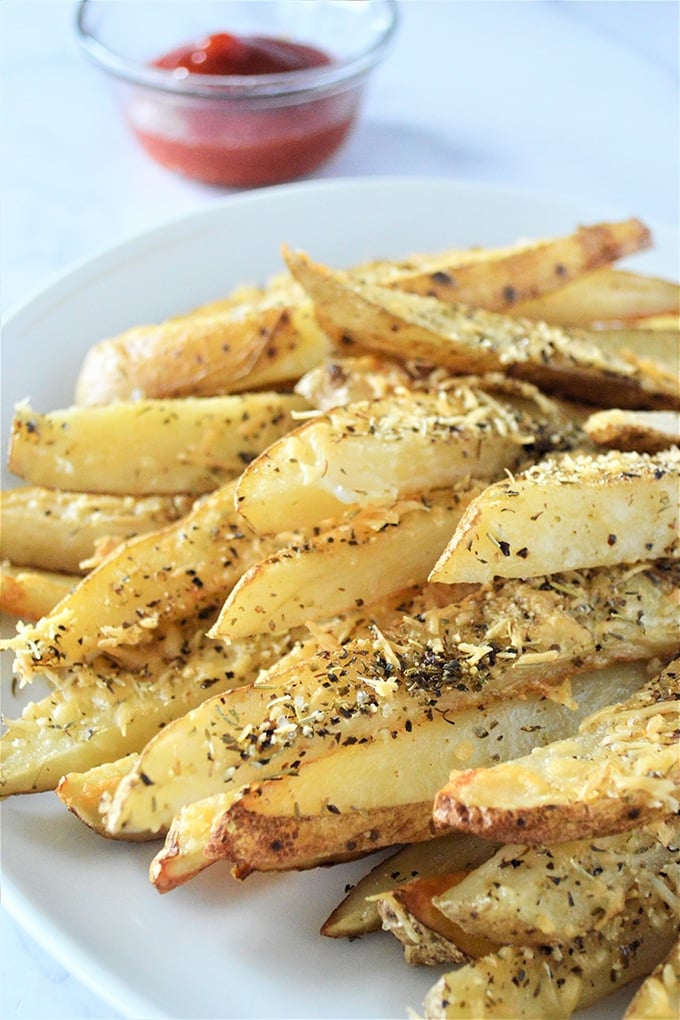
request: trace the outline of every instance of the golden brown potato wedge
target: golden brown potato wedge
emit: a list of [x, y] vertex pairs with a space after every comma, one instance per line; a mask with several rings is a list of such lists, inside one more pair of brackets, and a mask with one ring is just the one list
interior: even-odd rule
[[191, 315], [150, 326], [135, 327], [116, 337], [101, 341], [88, 350], [76, 382], [76, 403], [88, 405], [107, 404], [117, 400], [147, 398], [166, 399], [189, 396], [206, 396], [277, 387], [296, 378], [319, 362], [330, 350], [329, 342], [319, 327], [309, 302], [301, 301], [296, 287], [292, 294], [282, 293], [235, 305], [223, 312]]
[[192, 615], [224, 598], [245, 569], [277, 547], [277, 539], [257, 537], [234, 508], [234, 484], [230, 483], [198, 501], [188, 515], [163, 529], [138, 536], [119, 545], [46, 616], [3, 643], [4, 648], [16, 651], [15, 668], [20, 677], [29, 680], [35, 671], [68, 669], [101, 653], [120, 655], [122, 649], [151, 642], [161, 622]]
[[662, 825], [655, 824], [611, 836], [555, 843], [549, 846], [506, 845], [459, 881], [434, 893], [433, 906], [469, 934], [492, 938], [499, 944], [534, 945], [554, 944], [578, 937], [601, 927], [625, 908], [626, 899], [634, 892], [649, 894], [652, 885], [666, 886], [669, 903], [680, 893], [680, 821], [672, 818]]
[[623, 411], [616, 409], [611, 409], [597, 412], [589, 416], [583, 424], [583, 428], [591, 440], [598, 445], [619, 450], [652, 453], [680, 444], [680, 413], [669, 411]]
[[243, 574], [226, 599], [211, 633], [211, 637], [229, 640], [250, 634], [283, 631], [376, 602], [384, 597], [424, 582], [458, 522], [468, 501], [480, 491], [480, 485], [462, 482], [458, 487], [426, 493], [384, 508], [367, 508], [349, 516], [337, 525], [301, 543], [286, 547], [255, 564]]
[[436, 906], [437, 894], [445, 888], [450, 888], [466, 877], [465, 871], [446, 875], [416, 879], [377, 897], [377, 904], [383, 927], [398, 939], [404, 946], [404, 956], [407, 963], [432, 966], [443, 963], [463, 964], [491, 953], [499, 949], [499, 944], [489, 937], [470, 934], [442, 913]]
[[467, 305], [448, 305], [433, 297], [426, 297], [364, 283], [311, 261], [305, 254], [283, 251], [290, 269], [311, 297], [321, 326], [338, 345], [353, 345], [404, 359], [418, 359], [447, 368], [451, 372], [463, 374], [499, 371], [532, 382], [546, 391], [596, 405], [642, 408], [677, 408], [680, 404], [677, 378], [627, 361], [613, 354], [605, 355], [586, 332], [508, 316]]
[[[15, 408], [9, 454], [10, 471], [33, 485], [87, 492], [142, 495], [209, 492], [239, 475], [245, 464], [295, 425], [294, 413], [307, 409], [306, 401], [296, 394], [252, 393], [248, 394], [169, 400], [118, 401], [107, 406], [89, 407], [76, 406], [47, 413], [37, 413], [24, 403]], [[134, 445], [135, 455], [130, 457], [130, 444]]]
[[400, 842], [415, 842], [431, 838], [431, 807], [440, 778], [457, 762], [505, 760], [518, 746], [535, 747], [553, 739], [550, 734], [572, 732], [594, 702], [600, 703], [606, 689], [624, 691], [640, 681], [637, 669], [618, 673], [582, 676], [574, 680], [572, 708], [527, 689], [520, 696], [487, 702], [482, 700], [469, 709], [407, 721], [378, 733], [368, 742], [345, 745], [312, 761], [304, 762], [294, 774], [273, 777], [243, 788], [231, 807], [213, 823], [205, 853], [208, 860], [224, 857], [233, 862], [236, 874], [242, 878], [254, 870], [279, 870], [302, 869], [354, 857]]
[[675, 447], [652, 454], [612, 451], [596, 455], [568, 455], [545, 460], [510, 479], [491, 484], [468, 505], [450, 541], [431, 573], [431, 580], [446, 583], [486, 582], [495, 576], [521, 576], [547, 574], [562, 570], [640, 562], [648, 558], [678, 557], [680, 541], [678, 523], [680, 488], [680, 450]]
[[0, 611], [24, 621], [36, 621], [53, 609], [55, 605], [73, 589], [81, 578], [73, 575], [23, 567], [17, 567], [4, 560], [0, 565]]
[[425, 879], [455, 872], [465, 874], [492, 856], [496, 848], [492, 842], [464, 833], [453, 832], [415, 844], [408, 844], [377, 864], [351, 888], [321, 926], [321, 934], [334, 938], [351, 938], [380, 929], [381, 920], [376, 897], [417, 879]]
[[[321, 756], [342, 743], [352, 743], [429, 721], [434, 711], [443, 717], [478, 706], [481, 699], [520, 696], [531, 690], [570, 702], [569, 680], [573, 672], [672, 655], [677, 646], [677, 579], [680, 565], [668, 570], [651, 567], [635, 572], [610, 570], [480, 587], [456, 602], [445, 601], [451, 590], [426, 589], [422, 597], [395, 599], [393, 606], [374, 607], [342, 641], [326, 641], [320, 651], [281, 670], [273, 669], [259, 685], [207, 700], [190, 715], [164, 728], [144, 750], [138, 769], [132, 771], [115, 795], [108, 818], [113, 830], [164, 830], [182, 805], [269, 775], [296, 771], [301, 761]], [[611, 604], [617, 604], [617, 616], [612, 620]]]
[[211, 615], [170, 624], [158, 632], [156, 640], [135, 661], [134, 650], [126, 665], [102, 657], [59, 680], [60, 684], [42, 699], [30, 701], [18, 718], [9, 718], [9, 703], [4, 700], [5, 728], [0, 741], [0, 796], [54, 789], [61, 776], [69, 772], [81, 772], [139, 750], [156, 734], [211, 696], [249, 682], [286, 652], [288, 639], [257, 638], [224, 646], [205, 637], [205, 629], [215, 617]]
[[649, 973], [669, 950], [677, 935], [677, 921], [674, 908], [657, 898], [633, 898], [627, 904], [624, 912], [597, 931], [553, 947], [507, 946], [440, 978], [427, 995], [424, 1004], [424, 1016], [430, 1020], [449, 1018], [513, 1018], [517, 1020], [568, 1020], [576, 1010], [592, 1005], [626, 984]]
[[630, 219], [625, 221], [584, 226], [563, 237], [517, 245], [504, 252], [492, 252], [488, 258], [481, 257], [468, 261], [458, 258], [449, 271], [445, 261], [438, 259], [436, 266], [420, 267], [413, 273], [400, 275], [393, 285], [410, 293], [434, 296], [443, 301], [469, 303], [489, 310], [504, 311], [515, 305], [561, 289], [571, 281], [601, 266], [608, 265], [624, 256], [646, 249], [651, 245], [651, 232], [640, 220]]
[[157, 530], [177, 521], [192, 509], [193, 497], [186, 495], [140, 497], [85, 493], [30, 486], [3, 491], [0, 497], [0, 510], [2, 522], [1, 548], [3, 557], [15, 565], [26, 565], [47, 570], [77, 574], [83, 572], [83, 563], [90, 560], [104, 548], [139, 534]]
[[563, 446], [573, 441], [572, 423], [565, 423], [554, 404], [536, 400], [531, 408], [525, 396], [515, 402], [509, 393], [505, 398], [464, 383], [458, 388], [436, 392], [401, 392], [390, 397], [335, 408], [308, 421], [269, 447], [246, 468], [237, 483], [236, 498], [239, 510], [259, 533], [312, 526], [357, 506], [392, 503], [403, 496], [449, 486], [469, 477], [490, 480], [515, 467], [534, 450]]
[[489, 768], [455, 771], [435, 799], [434, 820], [439, 829], [455, 828], [505, 842], [547, 843], [615, 834], [674, 814], [680, 805], [680, 764], [678, 736], [678, 703], [680, 696], [679, 660], [675, 660], [626, 701], [601, 710], [582, 723], [578, 735], [537, 750], [525, 757]]

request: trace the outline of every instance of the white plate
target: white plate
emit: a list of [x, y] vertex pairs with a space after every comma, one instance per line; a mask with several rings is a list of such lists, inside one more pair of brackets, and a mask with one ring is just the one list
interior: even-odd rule
[[[350, 883], [366, 870], [367, 862], [302, 874], [253, 876], [242, 884], [232, 879], [227, 866], [215, 865], [187, 886], [161, 898], [148, 882], [147, 869], [154, 848], [106, 842], [90, 832], [65, 811], [52, 793], [11, 799], [2, 805], [3, 901], [22, 925], [70, 971], [119, 1011], [129, 1017], [226, 1018], [399, 1018], [421, 1008], [423, 997], [442, 969], [408, 968], [396, 941], [382, 933], [349, 943], [320, 938], [318, 928]], [[226, 294], [236, 283], [261, 281], [279, 268], [282, 241], [338, 266], [371, 258], [445, 247], [511, 243], [517, 239], [568, 232], [578, 224], [631, 215], [635, 210], [592, 209], [545, 197], [432, 180], [375, 179], [305, 183], [246, 194], [217, 203], [213, 209], [170, 224], [102, 254], [59, 279], [10, 318], [3, 334], [3, 450], [13, 403], [26, 396], [39, 411], [69, 405], [81, 357], [92, 342], [130, 326], [156, 320]], [[673, 274], [678, 240], [670, 229], [653, 226], [657, 242], [655, 249], [630, 263], [649, 272]], [[629, 993], [625, 992], [590, 1016], [619, 1016]], [[6, 697], [3, 711], [16, 714]]]

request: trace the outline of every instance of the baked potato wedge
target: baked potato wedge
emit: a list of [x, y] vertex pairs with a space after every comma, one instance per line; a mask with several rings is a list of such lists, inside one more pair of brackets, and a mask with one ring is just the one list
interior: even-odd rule
[[669, 411], [623, 411], [616, 408], [597, 412], [589, 416], [583, 424], [584, 431], [596, 445], [626, 451], [634, 451], [646, 453], [654, 453], [680, 444], [680, 413]]
[[650, 893], [652, 885], [666, 886], [668, 902], [677, 901], [680, 890], [680, 820], [672, 818], [662, 825], [655, 823], [611, 836], [554, 843], [548, 846], [506, 845], [460, 880], [433, 894], [433, 906], [469, 934], [493, 938], [498, 944], [537, 945], [556, 944], [597, 929], [624, 910], [627, 898], [634, 892]]
[[677, 376], [631, 363], [613, 354], [605, 355], [586, 331], [510, 317], [466, 304], [452, 306], [433, 297], [411, 294], [367, 283], [315, 263], [304, 254], [284, 249], [284, 256], [292, 273], [305, 289], [313, 302], [319, 322], [337, 345], [355, 345], [361, 351], [366, 349], [405, 359], [417, 359], [435, 364], [458, 374], [499, 372], [534, 383], [545, 391], [595, 405], [645, 409], [676, 408], [680, 406]]
[[[443, 718], [475, 707], [483, 700], [526, 695], [530, 690], [570, 702], [571, 674], [625, 662], [644, 662], [652, 655], [671, 657], [677, 645], [677, 567], [670, 570], [603, 571], [479, 587], [456, 602], [447, 601], [448, 589], [427, 589], [410, 598], [395, 596], [391, 606], [370, 607], [341, 641], [328, 638], [318, 651], [287, 668], [270, 670], [260, 684], [208, 699], [190, 715], [163, 729], [144, 749], [139, 763], [117, 790], [108, 815], [112, 831], [165, 830], [182, 805], [269, 775], [296, 771], [302, 761], [317, 757], [344, 743], [351, 744], [430, 722], [434, 712]], [[617, 618], [611, 619], [611, 603], [617, 606]]]
[[414, 272], [400, 274], [392, 284], [405, 292], [436, 297], [443, 302], [464, 301], [492, 311], [505, 311], [522, 302], [526, 302], [562, 289], [574, 279], [578, 279], [602, 266], [607, 266], [625, 256], [648, 248], [651, 244], [651, 232], [640, 220], [632, 218], [624, 221], [584, 226], [565, 236], [515, 245], [507, 250], [495, 250], [466, 261], [464, 256], [458, 259], [449, 267], [440, 257], [434, 265], [419, 266]]
[[680, 807], [680, 764], [678, 732], [678, 704], [680, 697], [680, 661], [676, 659], [624, 702], [604, 708], [583, 722], [576, 736], [535, 750], [529, 755], [485, 769], [455, 770], [435, 798], [433, 816], [437, 829], [461, 829], [501, 842], [549, 843], [614, 834], [672, 815]]
[[136, 536], [120, 544], [69, 593], [50, 613], [3, 642], [1, 647], [15, 651], [14, 669], [21, 678], [29, 681], [35, 672], [69, 669], [103, 652], [111, 656], [121, 655], [131, 646], [151, 643], [161, 622], [183, 618], [224, 599], [244, 570], [276, 548], [278, 539], [257, 537], [234, 508], [235, 483], [229, 483], [199, 500], [185, 517], [159, 530]]
[[449, 543], [429, 575], [431, 580], [444, 583], [483, 583], [495, 576], [522, 577], [572, 569], [639, 562], [649, 558], [677, 557], [680, 551], [678, 520], [680, 493], [680, 449], [675, 447], [652, 454], [612, 451], [596, 455], [580, 454], [548, 458], [509, 479], [492, 483], [468, 505]]
[[36, 621], [51, 611], [60, 600], [73, 590], [80, 579], [77, 575], [16, 566], [4, 560], [0, 565], [0, 611], [25, 621]]
[[493, 480], [539, 449], [559, 448], [574, 442], [572, 423], [563, 421], [553, 406], [538, 401], [527, 411], [527, 400], [502, 399], [477, 387], [462, 384], [459, 388], [434, 392], [404, 391], [386, 398], [339, 406], [310, 420], [276, 442], [247, 466], [237, 483], [236, 495], [237, 507], [254, 529], [262, 533], [293, 528], [312, 527], [358, 506], [392, 503], [406, 495], [449, 486], [468, 478]]
[[191, 510], [195, 498], [185, 494], [167, 496], [155, 495], [146, 497], [85, 493], [26, 485], [0, 493], [0, 509], [2, 524], [1, 548], [3, 557], [15, 566], [29, 566], [45, 570], [78, 574], [90, 569], [82, 565], [101, 555], [102, 551], [136, 535], [158, 530], [177, 521]]
[[303, 542], [281, 549], [255, 564], [244, 573], [229, 594], [210, 633], [213, 638], [228, 640], [255, 633], [276, 633], [368, 605], [394, 593], [424, 583], [452, 533], [470, 499], [481, 491], [479, 484], [461, 483], [456, 487], [419, 494], [390, 506], [363, 509], [345, 517], [337, 525], [312, 536]]
[[606, 266], [584, 274], [543, 296], [519, 302], [508, 312], [527, 318], [559, 324], [584, 327], [595, 326], [633, 326], [638, 324], [645, 329], [656, 317], [678, 315], [680, 311], [680, 288], [675, 281]]
[[407, 844], [377, 864], [351, 888], [321, 926], [321, 934], [334, 938], [352, 938], [380, 929], [381, 919], [377, 902], [378, 896], [417, 879], [426, 879], [454, 873], [466, 874], [493, 855], [496, 846], [487, 840], [464, 833], [453, 832], [415, 844]]
[[516, 697], [480, 702], [467, 709], [411, 720], [376, 733], [368, 742], [347, 744], [301, 766], [296, 771], [244, 786], [227, 812], [213, 822], [205, 854], [207, 861], [225, 857], [233, 863], [236, 875], [243, 878], [252, 871], [303, 869], [358, 856], [396, 843], [425, 841], [432, 836], [431, 810], [438, 783], [456, 761], [493, 761], [515, 756], [517, 747], [536, 747], [552, 740], [552, 734], [572, 732], [594, 702], [599, 703], [607, 690], [625, 691], [639, 682], [639, 671], [634, 669], [574, 678], [570, 706], [528, 689]]
[[[240, 474], [245, 464], [296, 424], [294, 414], [309, 407], [299, 394], [251, 393], [235, 395], [159, 400], [118, 401], [107, 406], [89, 407], [78, 406], [41, 414], [22, 403], [15, 408], [9, 452], [9, 470], [32, 485], [88, 492], [139, 495], [189, 493], [197, 495], [211, 491]], [[135, 448], [135, 457], [128, 456], [131, 442]]]
[[277, 640], [260, 636], [226, 646], [213, 642], [205, 636], [205, 629], [214, 618], [214, 613], [166, 625], [135, 662], [134, 649], [124, 665], [102, 656], [66, 676], [43, 698], [29, 702], [17, 719], [8, 718], [8, 699], [4, 699], [4, 730], [0, 739], [0, 796], [54, 789], [64, 773], [83, 772], [143, 748], [154, 735], [210, 697], [247, 683], [283, 655], [291, 643], [287, 635]]
[[318, 325], [310, 303], [302, 298], [297, 287], [232, 304], [224, 310], [211, 309], [147, 326], [134, 327], [115, 337], [105, 339], [92, 346], [86, 355], [77, 378], [75, 396], [77, 404], [100, 405], [143, 398], [163, 400], [191, 396], [201, 397], [278, 387], [297, 378], [320, 361], [330, 350], [328, 339]]
[[533, 947], [510, 945], [446, 974], [436, 982], [425, 998], [423, 1015], [429, 1020], [448, 1018], [515, 1018], [519, 1020], [568, 1020], [577, 1009], [587, 1007], [611, 994], [615, 989], [648, 974], [667, 953], [677, 937], [676, 911], [660, 897], [631, 897], [626, 909], [598, 930], [555, 946]]
[[436, 897], [439, 892], [466, 878], [466, 872], [457, 872], [449, 875], [444, 874], [427, 878], [418, 878], [375, 897], [383, 928], [397, 938], [404, 947], [404, 958], [408, 964], [432, 966], [447, 963], [464, 964], [496, 951], [500, 946], [490, 937], [471, 934], [442, 913], [436, 906]]

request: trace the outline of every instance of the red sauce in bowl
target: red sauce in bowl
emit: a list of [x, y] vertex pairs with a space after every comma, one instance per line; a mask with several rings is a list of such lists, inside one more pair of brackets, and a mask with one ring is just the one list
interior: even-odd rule
[[[144, 149], [159, 163], [181, 174], [213, 184], [240, 187], [272, 184], [306, 175], [332, 155], [347, 135], [355, 118], [361, 91], [356, 84], [342, 92], [317, 99], [293, 97], [275, 104], [171, 93], [140, 93], [130, 109], [131, 126]], [[195, 44], [180, 47], [152, 61], [152, 66], [173, 71], [177, 77], [195, 75], [250, 76], [282, 73], [329, 65], [332, 59], [321, 50], [295, 42], [261, 36], [241, 37], [219, 32]]]
[[241, 37], [228, 33], [217, 33], [196, 43], [181, 47], [154, 60], [153, 66], [174, 70], [183, 70], [189, 73], [213, 75], [251, 75], [272, 74], [306, 69], [331, 64], [330, 57], [319, 49], [287, 40], [261, 36]]

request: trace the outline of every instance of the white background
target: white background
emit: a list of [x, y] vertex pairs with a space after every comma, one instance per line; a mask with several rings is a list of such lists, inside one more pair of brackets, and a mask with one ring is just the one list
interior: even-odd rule
[[[400, 31], [387, 61], [372, 81], [360, 123], [343, 151], [315, 176], [328, 178], [383, 175], [430, 176], [514, 186], [640, 217], [651, 222], [678, 226], [678, 4], [673, 0], [587, 2], [583, 0], [492, 1], [402, 0]], [[107, 85], [78, 51], [73, 30], [74, 5], [66, 0], [0, 0], [0, 63], [2, 151], [0, 155], [0, 301], [3, 312], [25, 300], [74, 263], [146, 229], [222, 200], [226, 192], [176, 177], [154, 165], [140, 152], [119, 118]], [[62, 970], [3, 912], [0, 948], [0, 1015], [4, 1018], [104, 1018], [118, 1015]]]

